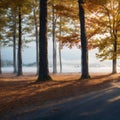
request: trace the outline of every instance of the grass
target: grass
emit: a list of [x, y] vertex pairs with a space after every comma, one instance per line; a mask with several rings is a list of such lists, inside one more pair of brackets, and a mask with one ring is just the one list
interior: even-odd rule
[[120, 78], [120, 74], [92, 74], [90, 79], [83, 80], [79, 80], [80, 76], [80, 74], [76, 73], [74, 73], [69, 74], [61, 74], [51, 75], [53, 81], [49, 81], [36, 83], [37, 77], [33, 75], [34, 76], [27, 75], [16, 77], [13, 73], [12, 75], [8, 74], [4, 74], [0, 76], [0, 115], [1, 119], [4, 118], [4, 120], [8, 118], [10, 114], [15, 115], [27, 112], [34, 109], [38, 109], [41, 106], [43, 106], [52, 102], [53, 102], [67, 98], [80, 95], [82, 94], [89, 93], [89, 92], [105, 88], [106, 87], [112, 82], [118, 81]]

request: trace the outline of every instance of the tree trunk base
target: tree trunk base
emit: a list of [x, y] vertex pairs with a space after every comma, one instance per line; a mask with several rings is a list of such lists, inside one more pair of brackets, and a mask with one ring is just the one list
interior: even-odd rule
[[43, 81], [41, 82], [48, 81], [52, 80], [52, 78], [48, 75], [46, 76], [39, 76], [36, 82], [40, 82]]
[[54, 73], [53, 71], [53, 74], [57, 74], [56, 70]]
[[112, 74], [116, 74], [118, 72], [114, 71], [113, 70]]
[[24, 74], [22, 73], [17, 73], [17, 76], [22, 76]]
[[82, 75], [80, 79], [80, 80], [83, 79], [90, 79], [90, 75]]

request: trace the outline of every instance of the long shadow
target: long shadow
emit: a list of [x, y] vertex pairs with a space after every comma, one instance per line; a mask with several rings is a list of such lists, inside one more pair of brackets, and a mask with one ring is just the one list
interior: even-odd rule
[[[37, 84], [33, 81], [30, 81], [28, 84], [28, 81], [17, 81], [15, 82], [13, 81], [9, 83], [14, 85], [18, 84], [20, 85], [15, 88], [28, 92], [28, 93], [27, 99], [24, 100], [25, 97], [27, 97], [18, 93], [15, 99], [14, 98], [10, 107], [16, 106], [18, 106], [13, 103], [16, 103], [16, 99], [17, 97], [20, 99], [17, 99], [18, 103], [22, 101], [23, 103], [28, 101], [34, 98], [33, 103], [34, 110], [32, 111], [30, 108], [30, 113], [28, 109], [28, 114], [31, 114], [31, 110], [32, 112], [39, 111], [41, 104], [43, 104], [45, 105], [47, 101], [48, 100], [44, 98], [45, 101], [44, 102], [39, 100], [42, 98], [40, 98], [37, 100], [34, 99], [37, 97], [38, 96], [42, 96], [44, 97], [49, 94], [48, 93], [52, 95], [49, 95], [49, 103], [47, 103], [47, 104], [51, 103], [49, 104], [53, 103], [53, 106], [56, 106], [56, 101], [61, 103], [61, 105], [68, 104], [68, 107], [70, 103], [72, 104], [76, 99], [77, 101], [76, 95], [78, 98], [79, 94], [81, 97], [81, 93], [83, 96], [85, 93], [89, 93], [90, 90], [94, 91], [97, 87], [100, 91], [101, 90], [103, 89], [102, 85], [106, 83], [106, 81], [104, 81], [96, 86], [92, 85], [94, 86], [91, 85], [91, 87], [83, 91], [85, 92], [83, 93], [82, 89], [85, 87], [83, 83], [85, 83], [88, 81], [86, 80], [82, 81], [78, 80], [75, 80], [71, 81], [64, 81], [60, 82], [56, 81], [49, 81], [45, 83], [41, 82], [42, 83]], [[48, 87], [50, 88], [44, 91], [40, 91], [40, 85], [42, 85], [43, 84], [50, 86]], [[101, 79], [105, 77], [109, 77], [111, 74], [102, 76], [97, 76], [94, 78], [91, 79], [99, 79], [97, 78]], [[99, 97], [99, 99], [101, 95], [102, 97], [102, 92], [99, 96], [95, 95], [95, 97], [90, 99], [90, 101], [93, 101]], [[109, 87], [112, 85], [110, 84], [108, 84], [103, 87]], [[109, 78], [109, 82], [114, 80], [112, 79], [112, 77], [110, 80]], [[104, 89], [103, 91], [103, 95], [105, 93]], [[11, 116], [14, 117], [13, 113]], [[3, 82], [4, 85], [4, 83], [8, 84], [5, 82]], [[29, 103], [26, 105], [29, 106]], [[51, 85], [53, 86], [55, 87], [51, 87]], [[98, 91], [97, 95], [99, 93]], [[80, 101], [80, 99], [77, 100]], [[107, 89], [106, 92], [108, 91]], [[59, 94], [62, 93], [64, 94]], [[45, 110], [46, 111], [47, 107]], [[71, 97], [72, 95], [72, 99]], [[62, 86], [59, 86], [60, 85]], [[55, 96], [56, 95], [58, 96]], [[63, 102], [60, 102], [61, 101]], [[40, 102], [42, 103], [39, 103]]]
[[110, 73], [108, 74], [103, 75], [99, 75], [89, 78], [94, 80], [95, 79], [100, 79], [106, 77], [108, 77], [114, 74]]
[[18, 115], [18, 118], [22, 119], [27, 117], [27, 119], [32, 118], [34, 118], [31, 120], [67, 120], [65, 119], [74, 120], [72, 119], [79, 120], [119, 120], [120, 115], [119, 113], [120, 101], [118, 100], [117, 100], [110, 102], [111, 99], [115, 98], [120, 96], [119, 94], [120, 90], [120, 89], [116, 88], [106, 88], [106, 89], [99, 91], [96, 93], [87, 94], [81, 98], [81, 96], [74, 97], [63, 100], [64, 101], [57, 102], [46, 107], [34, 109], [34, 110], [24, 114]]

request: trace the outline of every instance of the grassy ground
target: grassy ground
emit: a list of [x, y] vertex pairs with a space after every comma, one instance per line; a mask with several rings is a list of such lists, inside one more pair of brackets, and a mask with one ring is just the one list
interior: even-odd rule
[[4, 74], [0, 76], [0, 115], [1, 119], [3, 116], [5, 120], [9, 115], [10, 114], [15, 115], [23, 113], [30, 111], [34, 109], [38, 109], [39, 107], [50, 103], [54, 101], [62, 100], [66, 98], [84, 94], [85, 93], [86, 93], [97, 90], [107, 87], [110, 83], [116, 81], [120, 79], [120, 74], [91, 74], [91, 78], [86, 80], [79, 80], [80, 76], [80, 74], [76, 73], [77, 74], [70, 73], [72, 74], [61, 74], [51, 75], [53, 80], [53, 81], [44, 82], [36, 83], [35, 82], [37, 78], [36, 76], [24, 75], [25, 76], [16, 77], [13, 73], [12, 75], [8, 74]]

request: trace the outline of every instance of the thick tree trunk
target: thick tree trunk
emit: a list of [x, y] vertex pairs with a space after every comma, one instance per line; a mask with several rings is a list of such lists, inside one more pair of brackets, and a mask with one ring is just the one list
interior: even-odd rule
[[38, 29], [37, 20], [36, 13], [35, 9], [33, 9], [34, 17], [35, 26], [35, 30], [36, 42], [36, 61], [37, 73], [38, 75], [39, 69], [39, 60], [38, 62], [39, 54], [39, 50], [38, 49], [39, 45], [39, 41], [38, 34], [39, 34]]
[[81, 66], [82, 70], [81, 69], [82, 74], [81, 72], [82, 76], [81, 74], [81, 79], [85, 79], [90, 78], [89, 74], [88, 65], [88, 53], [87, 44], [88, 44], [86, 36], [85, 24], [85, 20], [84, 13], [85, 15], [84, 10], [84, 9], [82, 5], [83, 4], [83, 0], [79, 0], [78, 2], [79, 6], [79, 14], [80, 24], [81, 34], [80, 32], [81, 36], [81, 60], [82, 58], [81, 62]]
[[14, 16], [14, 22], [13, 20], [14, 24], [13, 38], [13, 70], [14, 68], [13, 73], [15, 73], [17, 72], [16, 61], [16, 13], [14, 13], [13, 18]]
[[39, 67], [38, 80], [36, 81], [44, 81], [49, 80], [52, 78], [49, 76], [48, 63], [48, 59], [47, 44], [47, 1], [49, 0], [40, 0], [40, 26], [39, 39], [40, 37], [39, 41], [40, 39], [39, 44]]
[[52, 35], [53, 39], [52, 37], [53, 41], [53, 72], [54, 74], [57, 73], [57, 57], [56, 46], [55, 33], [55, 23], [56, 25], [55, 20], [54, 6], [54, 0], [53, 0], [52, 7], [52, 33], [53, 37]]
[[22, 27], [22, 24], [21, 26], [22, 22], [21, 13], [21, 9], [19, 7], [19, 34], [18, 47], [18, 69], [17, 74], [18, 76], [22, 75], [22, 29], [21, 31]]

